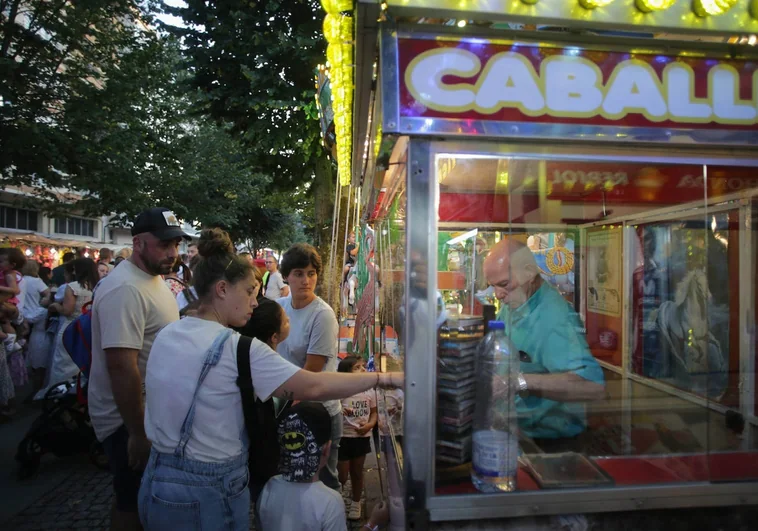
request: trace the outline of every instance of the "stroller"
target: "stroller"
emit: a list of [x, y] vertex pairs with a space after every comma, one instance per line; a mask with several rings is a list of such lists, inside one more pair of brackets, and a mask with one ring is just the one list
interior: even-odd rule
[[96, 438], [89, 416], [87, 406], [79, 399], [80, 390], [77, 377], [73, 379], [51, 386], [42, 398], [35, 399], [43, 404], [42, 414], [36, 419], [17, 449], [16, 458], [19, 464], [18, 479], [30, 478], [37, 471], [42, 456], [49, 453], [61, 457], [84, 453], [88, 453], [90, 460], [99, 468], [108, 470], [108, 460], [100, 443]]

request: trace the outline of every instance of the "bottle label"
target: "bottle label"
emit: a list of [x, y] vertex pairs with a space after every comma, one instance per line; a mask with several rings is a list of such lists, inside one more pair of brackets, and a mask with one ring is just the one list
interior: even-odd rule
[[473, 434], [473, 454], [472, 465], [477, 475], [489, 477], [512, 477], [516, 475], [518, 452], [518, 438], [509, 433], [500, 431], [482, 430]]

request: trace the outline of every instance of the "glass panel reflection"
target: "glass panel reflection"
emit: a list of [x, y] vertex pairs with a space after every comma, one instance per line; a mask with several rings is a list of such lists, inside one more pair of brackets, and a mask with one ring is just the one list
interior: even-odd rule
[[[489, 424], [497, 426], [498, 396], [509, 396], [516, 386], [513, 401], [518, 417], [519, 463], [515, 490], [729, 480], [758, 477], [758, 456], [755, 452], [755, 348], [753, 334], [758, 288], [755, 281], [756, 250], [754, 199], [757, 173], [752, 169], [587, 161], [451, 154], [437, 156], [439, 192], [438, 283], [443, 322], [439, 329], [437, 395], [436, 493], [473, 493], [484, 489], [480, 476], [504, 474], [508, 441], [495, 438], [492, 426], [487, 446], [478, 442], [482, 390], [491, 394]], [[491, 319], [502, 322], [511, 347], [501, 349], [498, 368], [482, 378], [482, 343]], [[502, 367], [512, 367], [521, 378], [512, 380]], [[478, 470], [486, 460], [491, 469]]]

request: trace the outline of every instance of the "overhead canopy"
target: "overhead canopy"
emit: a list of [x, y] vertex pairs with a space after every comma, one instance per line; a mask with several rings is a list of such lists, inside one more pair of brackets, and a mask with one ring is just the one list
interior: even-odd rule
[[0, 232], [0, 239], [10, 241], [16, 241], [34, 245], [44, 245], [58, 247], [87, 248], [93, 249], [100, 248], [107, 248], [115, 250], [131, 246], [125, 245], [116, 245], [98, 242], [90, 242], [78, 240], [60, 239], [52, 238], [32, 232]]

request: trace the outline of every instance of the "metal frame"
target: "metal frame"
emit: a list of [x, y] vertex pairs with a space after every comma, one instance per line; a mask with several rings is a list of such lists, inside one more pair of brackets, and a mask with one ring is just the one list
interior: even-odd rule
[[[743, 200], [743, 205], [740, 211], [739, 241], [740, 249], [739, 267], [740, 271], [740, 282], [739, 305], [740, 309], [739, 324], [742, 331], [740, 338], [740, 403], [743, 416], [747, 419], [755, 419], [758, 412], [754, 410], [755, 406], [756, 363], [755, 350], [755, 330], [756, 326], [755, 303], [755, 277], [754, 270], [756, 262], [756, 251], [754, 237], [753, 222], [755, 199], [751, 198]], [[753, 430], [748, 429], [742, 444], [747, 445], [752, 444]]]
[[[377, 18], [379, 11], [379, 6], [371, 3], [357, 3], [356, 7], [354, 32], [355, 36], [355, 56], [354, 73], [355, 94], [353, 106], [353, 116], [358, 117], [368, 116], [372, 113], [371, 104], [374, 64], [377, 48], [378, 25]], [[361, 183], [363, 164], [363, 151], [364, 145], [362, 141], [367, 135], [367, 123], [361, 119], [353, 120], [352, 136], [354, 140], [352, 148], [352, 182]]]
[[[390, 14], [397, 16], [414, 16], [471, 20], [480, 20], [553, 25], [583, 29], [592, 27], [609, 30], [646, 31], [669, 31], [728, 36], [758, 32], [758, 18], [751, 17], [749, 0], [742, 0], [726, 14], [718, 16], [700, 17], [692, 11], [692, 2], [680, 0], [664, 11], [645, 13], [635, 8], [633, 1], [615, 1], [606, 6], [590, 10], [582, 8], [576, 0], [542, 0], [528, 4], [519, 0], [495, 0], [464, 2], [456, 0], [386, 0]], [[361, 2], [378, 2], [384, 0], [361, 0]]]
[[[409, 143], [407, 192], [406, 245], [405, 338], [405, 394], [407, 403], [413, 404], [413, 414], [407, 410], [404, 419], [404, 475], [406, 491], [406, 509], [412, 522], [415, 516], [424, 521], [428, 498], [432, 496], [434, 488], [433, 476], [435, 436], [436, 386], [436, 365], [433, 361], [436, 355], [437, 338], [432, 313], [436, 307], [436, 274], [428, 274], [437, 269], [436, 236], [436, 224], [437, 186], [429, 141], [411, 139]], [[419, 274], [426, 274], [426, 283], [413, 290], [409, 289]], [[414, 262], [426, 265], [427, 269], [423, 272], [414, 270]]]
[[[516, 156], [526, 158], [622, 161], [626, 162], [706, 164], [758, 167], [756, 154], [731, 150], [705, 150], [699, 146], [689, 149], [651, 149], [643, 153], [633, 146], [611, 147], [605, 145], [563, 146], [513, 143], [502, 145], [470, 141], [450, 142], [410, 138], [408, 168], [407, 248], [406, 285], [410, 286], [418, 273], [413, 267], [414, 260], [426, 264], [426, 285], [414, 293], [407, 289], [405, 330], [412, 331], [412, 337], [405, 337], [406, 398], [414, 407], [405, 414], [404, 472], [406, 491], [406, 506], [412, 524], [414, 515], [436, 521], [522, 516], [527, 515], [615, 511], [659, 508], [694, 507], [758, 503], [755, 482], [733, 483], [692, 482], [669, 485], [652, 485], [603, 489], [570, 489], [559, 491], [516, 492], [501, 495], [435, 496], [436, 364], [430, 362], [436, 351], [436, 331], [432, 311], [436, 307], [437, 233], [439, 226], [449, 227], [457, 224], [439, 224], [434, 209], [437, 204], [436, 160], [439, 155], [472, 154], [478, 157]], [[631, 289], [631, 284], [625, 280], [625, 289]], [[625, 250], [630, 245], [625, 237]], [[482, 224], [487, 227], [500, 224]]]
[[[481, 41], [482, 37], [474, 37], [449, 30], [443, 32], [423, 26], [409, 26], [393, 27], [385, 23], [381, 29], [381, 67], [380, 82], [382, 86], [384, 115], [383, 132], [420, 136], [451, 137], [472, 136], [513, 140], [542, 140], [551, 139], [616, 143], [633, 144], [649, 144], [731, 146], [758, 146], [758, 130], [734, 130], [713, 128], [691, 129], [684, 127], [657, 128], [575, 124], [565, 124], [436, 118], [405, 117], [400, 115], [399, 88], [400, 79], [398, 39], [405, 37], [442, 40]], [[557, 38], [551, 35], [548, 43], [544, 33], [502, 32], [496, 37], [490, 32], [481, 32], [488, 41], [529, 46], [545, 45], [564, 46], [572, 44], [590, 49], [621, 50], [629, 51], [630, 42], [611, 38], [596, 39], [591, 41], [568, 37]], [[669, 54], [676, 50], [695, 49], [693, 44], [640, 39], [634, 52], [657, 52]], [[735, 58], [735, 47], [708, 45], [699, 47], [702, 53], [709, 52], [708, 57]], [[756, 51], [743, 47], [737, 49], [746, 50], [751, 57]]]

